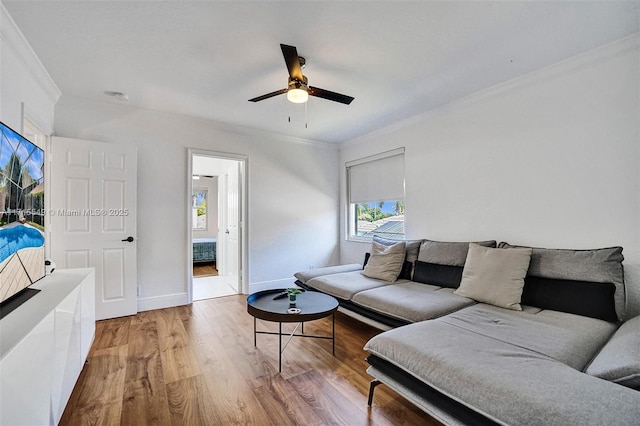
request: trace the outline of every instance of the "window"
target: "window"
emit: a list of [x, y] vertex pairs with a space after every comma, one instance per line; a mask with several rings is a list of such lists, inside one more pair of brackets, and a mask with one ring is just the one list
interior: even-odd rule
[[348, 239], [366, 241], [371, 239], [375, 235], [391, 239], [404, 239], [404, 216], [405, 212], [404, 201], [404, 148], [394, 150], [358, 160], [347, 162], [346, 166], [347, 172], [348, 213]]
[[194, 189], [192, 197], [193, 225], [193, 230], [207, 230], [207, 189]]

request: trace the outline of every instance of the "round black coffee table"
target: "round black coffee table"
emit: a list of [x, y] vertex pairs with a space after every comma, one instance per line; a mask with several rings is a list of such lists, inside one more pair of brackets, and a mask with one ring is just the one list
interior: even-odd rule
[[[257, 334], [270, 334], [279, 336], [279, 372], [281, 368], [282, 353], [293, 337], [303, 337], [323, 339], [328, 339], [332, 341], [332, 351], [335, 356], [335, 313], [338, 309], [339, 305], [337, 300], [331, 296], [319, 292], [307, 291], [297, 295], [295, 307], [300, 309], [300, 313], [294, 314], [288, 312], [290, 305], [288, 297], [276, 300], [273, 298], [287, 289], [278, 289], [261, 291], [247, 296], [247, 312], [254, 317], [254, 346], [257, 346]], [[304, 335], [304, 322], [325, 318], [330, 315], [332, 316], [332, 336]], [[279, 323], [279, 332], [256, 331], [256, 319]], [[282, 323], [299, 323], [291, 334], [282, 334]], [[288, 341], [282, 346], [282, 335], [289, 336]], [[295, 334], [299, 326], [302, 326], [300, 334]]]

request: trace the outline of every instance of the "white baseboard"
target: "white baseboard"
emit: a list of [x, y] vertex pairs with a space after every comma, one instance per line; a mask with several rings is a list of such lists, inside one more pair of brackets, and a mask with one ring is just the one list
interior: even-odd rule
[[175, 294], [144, 298], [139, 298], [137, 304], [139, 312], [165, 308], [184, 305], [188, 304], [189, 302], [187, 293], [179, 293]]
[[[138, 298], [137, 305], [139, 312], [185, 305], [189, 303], [188, 297], [188, 293], [177, 293], [175, 294], [143, 298]], [[276, 289], [289, 288], [294, 286], [295, 278], [285, 279], [268, 281], [253, 283], [250, 284], [248, 294], [254, 293], [260, 291], [272, 289]]]

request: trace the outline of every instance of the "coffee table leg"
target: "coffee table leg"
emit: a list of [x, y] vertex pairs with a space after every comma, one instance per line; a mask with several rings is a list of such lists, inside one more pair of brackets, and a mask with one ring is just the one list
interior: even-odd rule
[[254, 317], [254, 347], [257, 347], [257, 340], [256, 323], [256, 317]]
[[282, 349], [282, 324], [283, 323], [279, 322], [279, 372], [281, 372], [281, 367]]

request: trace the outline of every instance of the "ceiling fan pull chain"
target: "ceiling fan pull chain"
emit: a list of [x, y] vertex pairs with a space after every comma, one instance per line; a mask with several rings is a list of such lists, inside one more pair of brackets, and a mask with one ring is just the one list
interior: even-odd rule
[[308, 128], [308, 102], [305, 102], [305, 129]]

